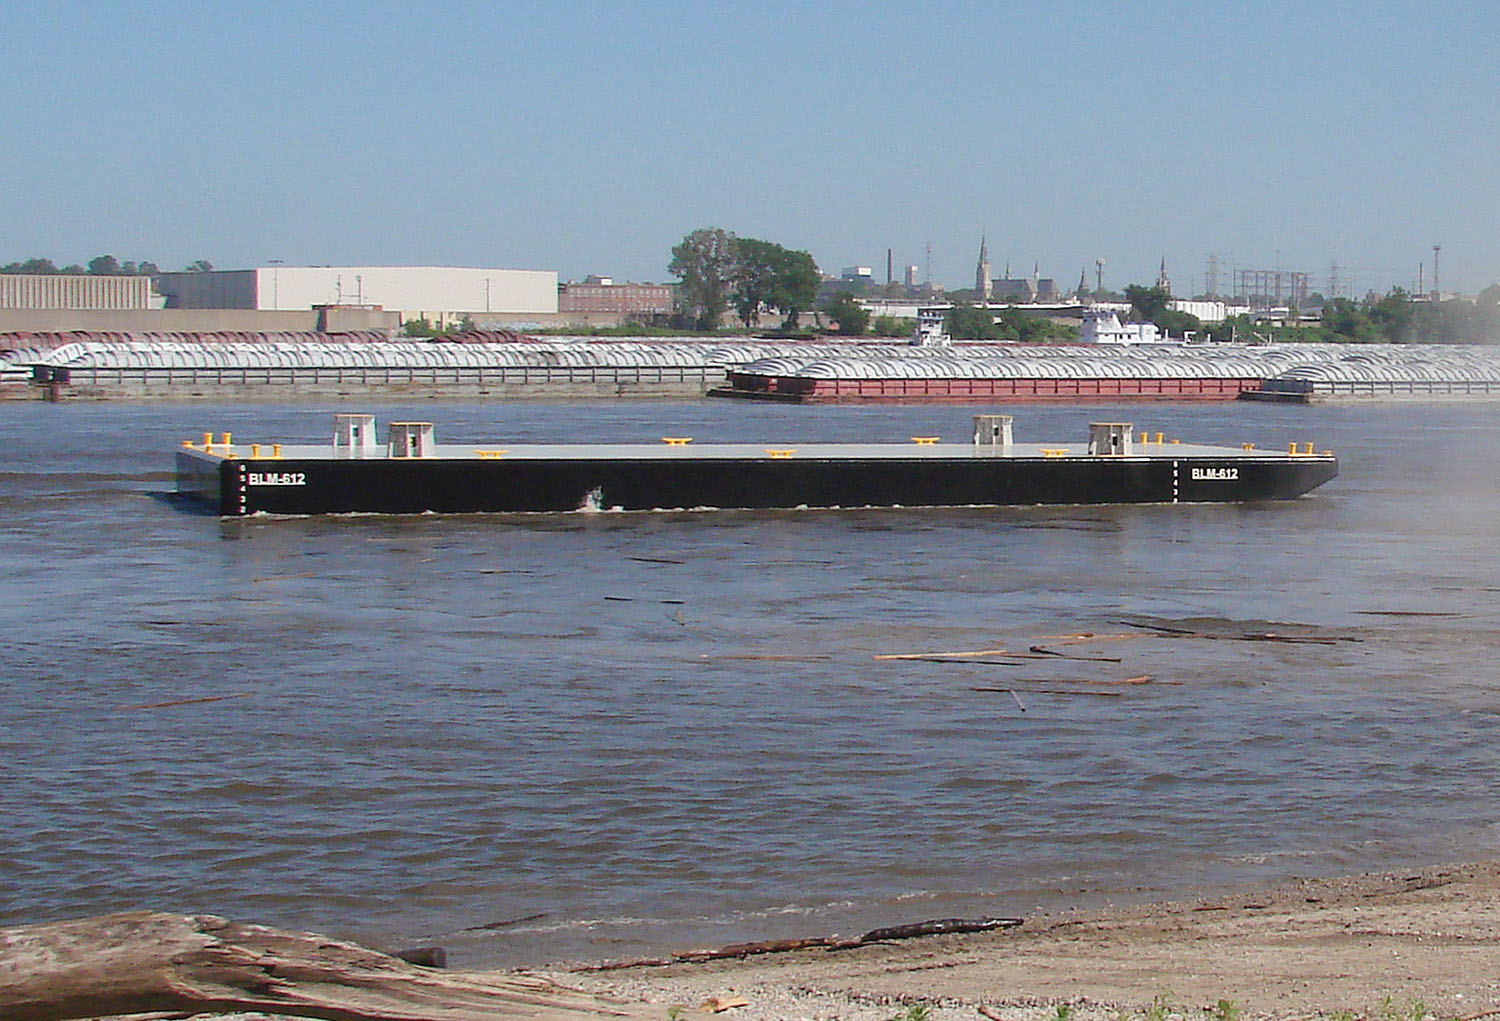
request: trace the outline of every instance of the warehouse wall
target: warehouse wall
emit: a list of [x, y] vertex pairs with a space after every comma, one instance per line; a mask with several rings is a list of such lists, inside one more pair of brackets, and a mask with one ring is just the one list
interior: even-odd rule
[[108, 276], [61, 274], [0, 274], [0, 309], [151, 309], [151, 278], [144, 276]]

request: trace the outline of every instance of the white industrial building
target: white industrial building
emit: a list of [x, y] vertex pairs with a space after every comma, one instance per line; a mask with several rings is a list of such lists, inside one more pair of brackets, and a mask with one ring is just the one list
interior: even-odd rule
[[557, 273], [552, 271], [443, 267], [389, 266], [310, 267], [274, 265], [243, 270], [167, 273], [156, 280], [169, 308], [251, 309], [285, 311], [334, 306], [377, 308], [398, 312], [403, 321], [425, 318], [435, 326], [448, 326], [466, 317], [481, 323], [488, 314], [513, 319], [530, 315], [552, 317], [557, 311]]

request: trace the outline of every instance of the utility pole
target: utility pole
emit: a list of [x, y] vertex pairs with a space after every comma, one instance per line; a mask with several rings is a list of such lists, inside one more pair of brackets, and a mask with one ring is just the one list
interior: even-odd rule
[[1102, 289], [1102, 271], [1106, 261], [1102, 258], [1096, 258], [1096, 283], [1095, 294], [1097, 295]]

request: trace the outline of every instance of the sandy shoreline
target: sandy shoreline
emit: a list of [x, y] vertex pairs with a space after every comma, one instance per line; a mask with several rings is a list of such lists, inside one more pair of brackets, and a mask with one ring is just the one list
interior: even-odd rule
[[1241, 1017], [1307, 1018], [1347, 1013], [1391, 1020], [1412, 1018], [1417, 1000], [1436, 1018], [1500, 1016], [1500, 860], [1328, 879], [1302, 880], [1233, 895], [1032, 917], [1016, 929], [880, 943], [839, 951], [813, 949], [723, 961], [606, 971], [554, 970], [544, 973], [559, 983], [637, 1002], [646, 1001], [665, 1016], [673, 1006], [692, 1016], [710, 999], [749, 1001], [723, 1014], [740, 1021], [798, 1017], [876, 1021], [902, 1016], [911, 1005], [929, 1005], [931, 1021], [991, 1017], [1018, 1019], [1056, 1018], [1058, 1004], [1069, 1004], [1074, 1021], [1151, 1016], [1153, 1000], [1183, 1017], [1208, 1016], [1219, 1000], [1231, 1001]]

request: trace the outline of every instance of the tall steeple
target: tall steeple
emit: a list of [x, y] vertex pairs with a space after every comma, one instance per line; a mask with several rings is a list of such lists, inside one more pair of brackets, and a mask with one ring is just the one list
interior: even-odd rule
[[1080, 281], [1075, 294], [1079, 300], [1088, 300], [1091, 296], [1087, 283], [1087, 269], [1085, 266], [1081, 272]]
[[993, 293], [993, 284], [992, 273], [987, 251], [986, 237], [982, 234], [975, 283], [976, 298], [982, 302], [989, 302]]
[[1164, 255], [1161, 260], [1160, 268], [1156, 286], [1162, 290], [1169, 296], [1171, 295], [1172, 287], [1165, 265]]

